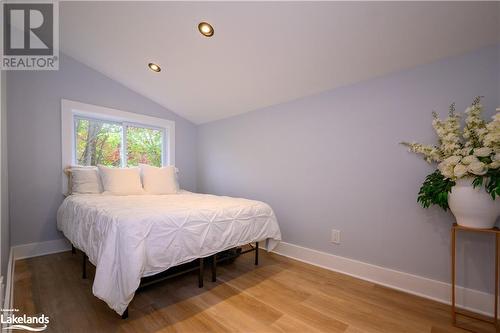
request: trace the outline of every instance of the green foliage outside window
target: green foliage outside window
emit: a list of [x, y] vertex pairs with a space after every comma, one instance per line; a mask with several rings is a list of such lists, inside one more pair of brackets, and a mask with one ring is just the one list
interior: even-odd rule
[[[122, 143], [122, 135], [124, 128], [123, 124], [96, 120], [82, 119], [77, 119], [75, 123], [76, 139], [76, 160], [79, 165], [90, 166], [94, 166], [100, 164], [108, 166], [121, 167]], [[136, 166], [140, 163], [156, 166], [162, 166], [163, 130], [134, 126], [125, 126], [125, 136], [127, 154], [126, 159], [127, 166]]]
[[76, 156], [78, 164], [86, 166], [96, 165], [100, 164], [108, 166], [120, 166], [121, 162], [121, 125], [112, 123], [83, 119], [78, 119], [76, 123]]
[[127, 127], [127, 162], [128, 166], [135, 166], [141, 163], [160, 167], [162, 164], [162, 131], [154, 129], [135, 127], [129, 126], [131, 127]]

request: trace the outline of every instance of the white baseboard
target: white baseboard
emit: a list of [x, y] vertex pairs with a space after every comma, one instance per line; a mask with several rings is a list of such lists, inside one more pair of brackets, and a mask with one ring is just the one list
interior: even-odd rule
[[[310, 264], [358, 278], [405, 292], [447, 304], [451, 304], [451, 284], [386, 268], [347, 258], [315, 250], [284, 242], [282, 242], [272, 251], [278, 254]], [[456, 288], [457, 305], [468, 310], [490, 316], [493, 316], [494, 295], [476, 290], [460, 287]]]
[[13, 298], [14, 270], [14, 264], [13, 253], [12, 248], [10, 251], [7, 272], [6, 282], [4, 294], [5, 296], [3, 306], [4, 309], [12, 309], [13, 302]]
[[21, 245], [13, 246], [11, 250], [13, 257], [13, 261], [17, 260], [27, 258], [40, 256], [55, 253], [71, 250], [71, 244], [65, 239], [57, 239], [43, 242], [26, 244]]
[[0, 304], [2, 304], [3, 305], [5, 301], [5, 297], [4, 293], [5, 291], [4, 276], [0, 276]]

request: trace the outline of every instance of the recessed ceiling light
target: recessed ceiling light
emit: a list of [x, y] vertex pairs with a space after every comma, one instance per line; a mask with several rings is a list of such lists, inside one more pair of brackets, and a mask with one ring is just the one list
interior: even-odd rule
[[200, 24], [199, 22], [198, 28], [201, 34], [207, 37], [212, 37], [214, 34], [214, 30], [212, 26], [209, 23], [205, 22], [201, 22]]
[[149, 63], [148, 66], [152, 71], [156, 72], [160, 72], [161, 70], [160, 66], [154, 63]]

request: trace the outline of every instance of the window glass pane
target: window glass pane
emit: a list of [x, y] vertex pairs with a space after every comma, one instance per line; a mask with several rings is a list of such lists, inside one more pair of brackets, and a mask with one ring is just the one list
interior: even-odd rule
[[79, 119], [75, 119], [76, 139], [76, 157], [78, 165], [93, 166], [100, 164], [111, 166], [121, 166], [121, 146], [122, 126], [119, 124], [105, 122], [97, 120]]
[[127, 129], [126, 137], [127, 141], [127, 162], [128, 166], [135, 166], [141, 163], [160, 167], [162, 164], [162, 149], [163, 131], [161, 130], [141, 127], [129, 126]]

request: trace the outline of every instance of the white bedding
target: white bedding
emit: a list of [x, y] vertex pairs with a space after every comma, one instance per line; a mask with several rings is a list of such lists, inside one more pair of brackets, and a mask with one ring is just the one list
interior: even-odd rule
[[270, 206], [262, 202], [244, 199], [200, 194], [183, 191], [178, 194], [168, 195], [144, 195], [122, 196], [100, 195], [73, 195], [66, 198], [57, 212], [57, 226], [74, 245], [85, 252], [96, 267], [96, 272], [93, 288], [94, 295], [103, 300], [120, 315], [125, 311], [140, 283], [140, 278], [158, 273], [174, 266], [202, 257], [206, 257], [223, 250], [257, 241], [267, 240], [266, 247], [269, 252], [281, 239], [281, 233], [273, 211]]

